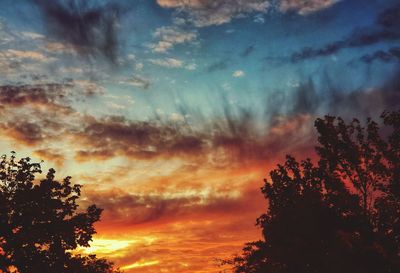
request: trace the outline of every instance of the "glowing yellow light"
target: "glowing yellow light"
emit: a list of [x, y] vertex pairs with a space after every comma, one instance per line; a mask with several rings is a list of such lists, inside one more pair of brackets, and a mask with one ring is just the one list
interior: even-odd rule
[[124, 270], [136, 268], [151, 266], [159, 264], [159, 261], [150, 261], [146, 262], [136, 262], [132, 264], [121, 267], [122, 270]]
[[147, 246], [151, 244], [158, 239], [153, 236], [140, 236], [133, 239], [112, 239], [94, 238], [92, 242], [90, 243], [90, 247], [85, 248], [83, 247], [79, 248], [76, 252], [78, 253], [91, 254], [96, 254], [101, 256], [114, 257], [124, 256], [126, 251], [128, 251], [133, 246]]
[[132, 240], [100, 239], [96, 239], [91, 242], [91, 246], [87, 248], [81, 248], [81, 251], [86, 254], [90, 254], [94, 253], [99, 254], [111, 254], [117, 251], [124, 249], [137, 242], [137, 240]]

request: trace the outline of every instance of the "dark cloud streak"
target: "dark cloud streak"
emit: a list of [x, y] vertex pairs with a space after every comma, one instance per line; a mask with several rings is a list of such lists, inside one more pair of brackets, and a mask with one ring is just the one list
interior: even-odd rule
[[240, 56], [243, 58], [245, 58], [249, 56], [253, 53], [255, 49], [254, 45], [251, 45], [247, 47], [241, 52]]
[[400, 47], [395, 47], [388, 50], [389, 51], [379, 50], [374, 52], [370, 54], [362, 55], [364, 56], [360, 57], [360, 61], [369, 64], [373, 63], [375, 61], [380, 61], [385, 63], [396, 62], [400, 62]]
[[34, 0], [34, 2], [40, 9], [50, 34], [54, 37], [65, 42], [72, 44], [79, 53], [88, 57], [101, 56], [114, 63], [117, 62], [119, 46], [118, 22], [123, 10], [117, 3], [110, 3], [100, 4], [94, 0]]
[[345, 39], [335, 41], [318, 48], [306, 47], [292, 54], [290, 58], [290, 62], [297, 63], [309, 59], [329, 56], [335, 54], [344, 49], [349, 48], [355, 48], [369, 46], [386, 41], [391, 42], [400, 40], [400, 5], [396, 5], [385, 10], [378, 15], [375, 25], [362, 28], [354, 29], [351, 34], [344, 38]]
[[148, 194], [128, 193], [116, 189], [100, 192], [98, 191], [88, 190], [87, 194], [89, 202], [98, 204], [107, 211], [105, 217], [117, 221], [121, 221], [129, 225], [136, 225], [163, 220], [172, 221], [179, 219], [191, 218], [194, 214], [210, 217], [210, 215], [224, 215], [228, 214], [233, 215], [239, 212], [247, 213], [250, 204], [257, 208], [257, 205], [250, 202], [258, 192], [254, 192], [254, 190], [245, 189], [243, 195], [239, 197], [231, 197], [221, 188], [209, 194], [203, 195], [195, 194], [197, 195], [165, 196], [161, 193]]
[[66, 87], [71, 87], [71, 85], [68, 85], [52, 83], [52, 84], [25, 85], [6, 85], [0, 86], [0, 105], [4, 106], [8, 105], [14, 107], [23, 106], [28, 103], [41, 104], [51, 104], [58, 100], [65, 98], [66, 94], [67, 94]]

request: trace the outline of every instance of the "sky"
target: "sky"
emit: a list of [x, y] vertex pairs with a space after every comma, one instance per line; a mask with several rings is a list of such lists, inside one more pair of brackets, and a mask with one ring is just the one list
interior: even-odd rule
[[93, 203], [104, 209], [101, 222], [95, 225], [98, 232], [90, 248], [79, 250], [108, 258], [128, 273], [184, 272], [205, 273], [224, 271], [219, 261], [239, 253], [244, 243], [260, 239], [260, 232], [255, 225], [257, 217], [266, 211], [267, 205], [260, 191], [268, 172], [289, 153], [299, 158], [312, 157], [317, 138], [313, 125], [314, 120], [325, 115], [338, 115], [346, 119], [376, 117], [385, 110], [393, 110], [400, 106], [400, 3], [396, 0], [79, 0], [0, 0], [0, 151], [5, 154], [15, 150], [18, 156], [29, 156], [36, 160], [43, 160], [44, 168], [55, 167], [59, 179], [70, 174], [75, 182], [83, 185], [81, 208]]

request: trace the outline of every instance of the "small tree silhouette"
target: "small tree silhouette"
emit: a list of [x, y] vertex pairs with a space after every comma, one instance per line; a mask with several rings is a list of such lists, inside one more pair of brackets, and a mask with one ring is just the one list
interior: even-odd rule
[[400, 272], [400, 111], [396, 112], [386, 112], [382, 114], [383, 126], [380, 130], [377, 123], [368, 118], [365, 127], [356, 119], [347, 124], [343, 119], [330, 116], [316, 120], [315, 125], [319, 134], [317, 152], [319, 157], [318, 164], [314, 166], [310, 159], [299, 162], [289, 155], [286, 162], [270, 172], [270, 181], [266, 180], [262, 191], [268, 203], [267, 212], [257, 219], [257, 225], [262, 228], [263, 240], [246, 244], [241, 255], [225, 262], [232, 265], [235, 273], [379, 273]]
[[35, 181], [35, 175], [41, 173], [41, 163], [32, 163], [30, 158], [23, 158], [17, 161], [14, 152], [10, 157], [2, 156], [0, 163], [0, 272], [38, 273], [115, 273], [120, 271], [113, 269], [113, 264], [104, 259], [99, 259], [94, 255], [85, 256], [72, 254], [71, 251], [80, 246], [87, 247], [96, 231], [93, 226], [94, 222], [99, 221], [102, 210], [94, 205], [89, 206], [85, 212], [78, 212], [78, 206], [77, 202], [81, 194], [81, 186], [77, 184], [71, 184], [71, 177], [67, 177], [61, 182], [55, 180], [55, 169], [50, 169], [45, 178], [40, 181]]

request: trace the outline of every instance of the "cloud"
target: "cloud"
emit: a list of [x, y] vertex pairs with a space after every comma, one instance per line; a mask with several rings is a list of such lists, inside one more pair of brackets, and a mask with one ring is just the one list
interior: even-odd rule
[[400, 83], [399, 72], [397, 72], [381, 87], [374, 88], [368, 91], [358, 90], [348, 93], [331, 93], [330, 95], [329, 106], [330, 112], [349, 118], [354, 116], [377, 117], [385, 110], [397, 110], [400, 103]]
[[46, 62], [52, 60], [52, 59], [47, 57], [41, 53], [36, 51], [23, 51], [17, 50], [9, 49], [1, 53], [7, 58], [16, 59], [28, 59], [36, 61]]
[[[216, 185], [191, 185], [187, 187], [179, 189], [179, 185], [169, 178], [164, 178], [164, 181], [170, 189], [157, 190], [152, 193], [146, 192], [130, 192], [117, 188], [100, 191], [90, 187], [85, 190], [88, 203], [95, 203], [106, 210], [105, 218], [112, 219], [116, 223], [125, 225], [128, 227], [146, 223], [169, 222], [181, 221], [185, 219], [192, 219], [193, 215], [197, 215], [203, 219], [219, 216], [235, 215], [239, 212], [247, 215], [249, 206], [258, 208], [258, 204], [248, 202], [253, 198], [255, 193], [253, 187], [248, 185], [244, 182], [232, 181], [232, 187], [227, 186], [228, 180]], [[187, 179], [190, 172], [186, 171], [182, 175], [177, 174], [177, 180]], [[243, 187], [241, 193], [236, 187]]]
[[0, 104], [4, 107], [23, 107], [27, 105], [38, 106], [51, 109], [60, 108], [58, 109], [64, 108], [73, 109], [68, 104], [72, 101], [81, 101], [88, 97], [104, 94], [102, 87], [91, 81], [70, 80], [63, 83], [49, 83], [31, 84], [9, 85], [0, 85]]
[[398, 47], [393, 47], [387, 51], [381, 50], [376, 51], [370, 54], [366, 54], [361, 57], [360, 56], [360, 61], [369, 64], [375, 61], [380, 61], [385, 63], [394, 62], [400, 62], [400, 48]]
[[245, 58], [252, 54], [253, 53], [255, 49], [254, 45], [251, 45], [247, 47], [240, 53], [240, 57]]
[[107, 160], [119, 156], [133, 159], [148, 160], [172, 158], [183, 159], [197, 164], [201, 162], [210, 166], [228, 167], [237, 164], [245, 165], [274, 158], [286, 152], [292, 152], [298, 149], [308, 149], [312, 136], [312, 121], [316, 116], [327, 113], [340, 115], [345, 118], [356, 116], [375, 116], [385, 109], [391, 110], [400, 103], [399, 84], [397, 74], [381, 88], [367, 90], [355, 90], [351, 92], [340, 92], [334, 88], [321, 92], [317, 91], [311, 79], [301, 84], [293, 92], [287, 93], [281, 92], [273, 93], [266, 97], [265, 114], [262, 119], [264, 126], [260, 126], [260, 116], [251, 109], [234, 108], [226, 99], [222, 98], [222, 112], [210, 119], [184, 105], [171, 115], [164, 117], [156, 116], [147, 121], [139, 121], [120, 116], [102, 116], [98, 117], [87, 114], [80, 114], [69, 105], [77, 96], [73, 88], [54, 85], [44, 86], [3, 86], [0, 90], [0, 109], [3, 113], [2, 126], [3, 134], [25, 145], [40, 145], [51, 141], [55, 142], [61, 140], [73, 144], [77, 161]]
[[[158, 261], [162, 268], [171, 272], [206, 272], [221, 269], [215, 259], [221, 259], [230, 256], [233, 251], [240, 251], [242, 245], [246, 240], [258, 238], [258, 232], [254, 225], [254, 220], [263, 210], [264, 203], [259, 192], [259, 186], [253, 185], [251, 191], [246, 184], [242, 187], [243, 193], [234, 197], [230, 197], [228, 192], [218, 191], [214, 194], [204, 194], [201, 188], [192, 189], [192, 196], [178, 191], [176, 196], [169, 196], [169, 192], [144, 195], [115, 189], [109, 191], [85, 192], [85, 196], [89, 196], [89, 200], [106, 208], [103, 215], [103, 219], [98, 226], [99, 233], [106, 239], [108, 235], [116, 241], [113, 245], [119, 245], [119, 241], [132, 240], [132, 244], [120, 251], [121, 257], [114, 256], [112, 260], [122, 267], [134, 264], [147, 264], [146, 261]], [[127, 272], [139, 271], [148, 273], [160, 270], [158, 266], [150, 267], [137, 268]], [[198, 203], [199, 199], [204, 203]], [[232, 186], [228, 189], [232, 190]]]
[[195, 42], [197, 38], [197, 32], [193, 31], [184, 30], [179, 26], [170, 26], [166, 27], [161, 27], [156, 30], [153, 34], [154, 37], [158, 39], [157, 43], [150, 44], [149, 46], [154, 52], [161, 53], [165, 53], [171, 49], [175, 46], [180, 44], [191, 43]]
[[[207, 121], [198, 114], [186, 114], [184, 109], [179, 113], [174, 113], [169, 120], [156, 120], [148, 122], [132, 121], [122, 117], [112, 116], [102, 118], [86, 117], [81, 126], [82, 130], [73, 134], [73, 142], [76, 147], [83, 147], [77, 151], [76, 159], [80, 161], [106, 160], [118, 156], [143, 160], [150, 160], [172, 158], [182, 158], [189, 162], [202, 162], [211, 166], [215, 165], [223, 168], [239, 164], [243, 166], [252, 162], [268, 160], [273, 153], [276, 157], [284, 151], [296, 150], [295, 146], [304, 147], [304, 143], [311, 143], [306, 135], [311, 131], [314, 109], [304, 109], [310, 105], [309, 99], [287, 99], [294, 103], [292, 112], [284, 114], [270, 113], [275, 116], [269, 126], [260, 131], [254, 115], [251, 110], [233, 111], [226, 101], [223, 117]], [[195, 129], [187, 122], [188, 116], [195, 116], [193, 122], [197, 124]], [[280, 101], [281, 105], [287, 101]], [[269, 124], [267, 119], [264, 124]]]
[[8, 116], [6, 120], [3, 119], [0, 123], [0, 127], [2, 130], [1, 134], [3, 139], [7, 139], [12, 141], [14, 147], [26, 146], [27, 147], [34, 147], [36, 148], [47, 144], [56, 142], [60, 138], [63, 133], [61, 118], [57, 122], [53, 119], [45, 119], [42, 112], [41, 114], [42, 116], [41, 118], [30, 119], [28, 115]]
[[14, 140], [14, 143], [30, 146], [38, 145], [39, 146], [48, 142], [56, 142], [64, 134], [64, 138], [68, 137], [64, 133], [71, 129], [71, 122], [75, 122], [79, 115], [70, 105], [72, 101], [77, 101], [92, 96], [92, 92], [82, 92], [80, 88], [75, 87], [72, 83], [65, 84], [53, 83], [48, 84], [4, 85], [0, 87], [0, 112], [2, 116], [0, 123], [2, 130], [1, 135], [5, 138]]
[[134, 75], [129, 78], [122, 80], [119, 81], [120, 84], [130, 85], [132, 86], [139, 87], [144, 89], [148, 89], [149, 88], [151, 83], [150, 80], [138, 75]]
[[254, 22], [259, 24], [263, 24], [265, 23], [265, 19], [263, 14], [256, 14], [258, 15], [254, 16], [253, 21]]
[[170, 0], [157, 0], [157, 2], [161, 7], [168, 8], [173, 8], [185, 12], [188, 16], [188, 20], [198, 27], [203, 27], [213, 25], [219, 25], [230, 22], [234, 18], [240, 17], [255, 12], [266, 12], [268, 7], [270, 6], [269, 1], [261, 0], [249, 0], [245, 1], [241, 0], [234, 0], [230, 1], [222, 0], [200, 0], [192, 1]]
[[233, 77], [237, 78], [244, 77], [245, 75], [244, 71], [240, 70], [236, 70], [238, 71], [234, 71], [232, 75]]
[[346, 38], [342, 40], [333, 42], [328, 44], [323, 47], [319, 48], [304, 48], [300, 51], [293, 53], [291, 57], [291, 61], [295, 63], [305, 60], [319, 57], [323, 57], [332, 55], [337, 53], [343, 49], [348, 48], [353, 48], [369, 46], [383, 41], [396, 41], [400, 39], [400, 34], [389, 30], [372, 31], [368, 28], [363, 30], [355, 30], [351, 35]]
[[279, 9], [284, 12], [290, 11], [294, 11], [300, 14], [301, 15], [306, 15], [320, 10], [325, 9], [340, 1], [341, 0], [282, 0], [280, 1], [279, 2]]
[[74, 135], [75, 142], [86, 149], [78, 152], [77, 159], [83, 160], [99, 158], [101, 159], [109, 157], [113, 155], [123, 155], [134, 158], [149, 159], [161, 156], [174, 156], [182, 154], [193, 155], [202, 150], [203, 141], [200, 135], [195, 135], [188, 133], [184, 133], [182, 128], [166, 124], [158, 124], [155, 122], [136, 122], [128, 120], [122, 117], [112, 116], [99, 119], [88, 116], [84, 122], [83, 130]]
[[183, 65], [184, 64], [182, 60], [177, 59], [173, 58], [165, 58], [161, 59], [150, 59], [149, 62], [156, 65], [165, 67], [170, 68], [181, 68]]
[[[389, 76], [386, 82], [381, 86], [365, 90], [363, 89], [357, 89], [349, 91], [345, 91], [335, 86], [329, 76], [324, 77], [322, 80], [326, 88], [323, 90], [318, 90], [315, 85], [313, 80], [309, 79], [299, 84], [292, 93], [288, 93], [277, 92], [271, 94], [267, 101], [266, 109], [268, 109], [267, 116], [274, 117], [304, 115], [319, 116], [327, 114], [334, 115], [338, 115], [346, 119], [350, 119], [357, 116], [366, 117], [377, 117], [385, 110], [395, 110], [400, 102], [400, 85], [398, 67], [393, 74]], [[286, 110], [282, 110], [282, 105], [286, 105], [290, 106]]]
[[8, 83], [14, 81], [14, 82], [24, 80], [28, 77], [35, 75], [38, 75], [38, 71], [44, 71], [46, 67], [53, 66], [57, 58], [43, 54], [42, 52], [34, 50], [23, 50], [9, 49], [0, 50], [0, 78], [3, 83]]
[[0, 123], [0, 127], [3, 131], [2, 133], [3, 137], [19, 140], [17, 141], [21, 143], [28, 146], [32, 146], [44, 142], [46, 138], [46, 136], [41, 127], [41, 126], [34, 122], [14, 120], [10, 122]]
[[149, 59], [148, 61], [153, 64], [156, 65], [168, 68], [183, 68], [187, 70], [192, 71], [197, 69], [197, 65], [194, 63], [185, 64], [185, 62], [179, 59], [173, 58], [162, 58], [158, 59]]
[[100, 55], [115, 63], [117, 59], [119, 46], [118, 33], [117, 27], [119, 18], [122, 12], [121, 7], [113, 3], [100, 4], [96, 1], [86, 1], [80, 0], [76, 1], [70, 0], [65, 1], [59, 0], [50, 1], [44, 0], [34, 0], [34, 3], [39, 7], [45, 21], [45, 26], [48, 28], [50, 35], [61, 41], [66, 42], [74, 46], [75, 50], [80, 54], [92, 57]]
[[192, 1], [172, 0], [157, 0], [157, 2], [161, 7], [168, 8], [172, 8], [187, 15], [187, 20], [194, 24], [197, 27], [205, 27], [215, 25], [219, 25], [231, 22], [234, 18], [242, 18], [248, 16], [253, 13], [258, 13], [255, 17], [253, 21], [257, 23], [264, 23], [265, 21], [262, 15], [270, 9], [277, 9], [282, 12], [294, 11], [302, 15], [306, 15], [327, 8], [340, 1], [341, 0], [280, 0], [276, 1], [266, 0], [229, 0], [196, 0]]
[[75, 53], [75, 50], [74, 45], [66, 43], [56, 42], [52, 41], [54, 42], [47, 42], [45, 46], [45, 49], [50, 53], [64, 53], [71, 54]]
[[62, 167], [64, 164], [65, 158], [61, 151], [59, 150], [48, 148], [46, 149], [39, 149], [34, 151], [33, 154], [39, 158], [39, 159], [49, 161], [53, 163], [58, 167]]
[[185, 67], [185, 69], [192, 71], [197, 69], [197, 65], [194, 63], [190, 63], [192, 64], [187, 64]]
[[58, 84], [53, 84], [24, 85], [6, 85], [0, 86], [0, 105], [3, 107], [23, 107], [28, 104], [31, 104], [45, 106], [53, 106], [60, 105], [60, 102], [63, 101], [68, 92], [68, 88], [72, 88], [72, 85], [66, 84]]
[[44, 35], [34, 32], [25, 31], [21, 32], [21, 35], [26, 38], [28, 38], [32, 40], [44, 40], [46, 37]]
[[309, 59], [333, 55], [346, 48], [353, 48], [370, 46], [385, 41], [390, 41], [392, 42], [400, 40], [400, 20], [398, 14], [400, 14], [400, 5], [396, 5], [385, 10], [379, 14], [375, 25], [359, 29], [354, 29], [351, 34], [343, 39], [331, 42], [321, 47], [317, 48], [306, 47], [297, 52], [293, 53], [291, 56], [291, 61], [295, 63]]
[[400, 6], [397, 2], [397, 4], [384, 10], [384, 11], [379, 14], [377, 21], [377, 23], [387, 29], [391, 29], [395, 30], [399, 28], [400, 26]]

